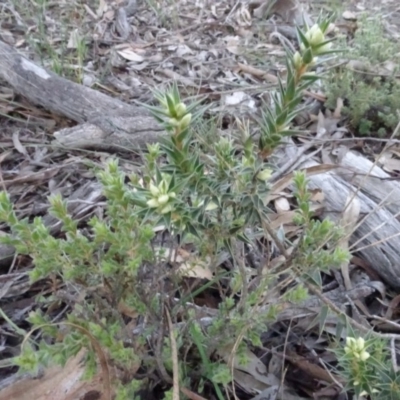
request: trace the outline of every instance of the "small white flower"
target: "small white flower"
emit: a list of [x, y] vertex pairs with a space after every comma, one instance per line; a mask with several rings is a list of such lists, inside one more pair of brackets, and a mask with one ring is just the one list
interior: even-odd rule
[[149, 189], [151, 193], [154, 197], [158, 196], [160, 192], [159, 188], [152, 183], [150, 183], [149, 188]]
[[324, 35], [318, 24], [314, 24], [305, 34], [306, 39], [307, 39], [311, 46], [315, 46], [322, 43], [325, 40]]
[[183, 117], [186, 114], [187, 108], [185, 104], [181, 102], [182, 103], [177, 104], [175, 108], [175, 111], [178, 117], [179, 118]]
[[356, 341], [356, 348], [359, 350], [364, 350], [365, 346], [365, 340], [361, 337], [359, 337]]
[[303, 62], [303, 61], [302, 57], [298, 51], [295, 51], [297, 52], [293, 55], [293, 59], [294, 65], [296, 68], [300, 68], [302, 66]]
[[158, 201], [156, 200], [158, 199], [153, 199], [155, 198], [151, 199], [147, 201], [147, 205], [151, 208], [157, 208], [159, 205]]
[[257, 174], [257, 178], [262, 181], [265, 181], [270, 178], [272, 174], [272, 170], [270, 169], [264, 169]]
[[160, 205], [164, 205], [168, 202], [169, 198], [169, 195], [168, 194], [164, 194], [164, 195], [159, 196], [157, 200], [158, 204]]
[[366, 351], [365, 350], [360, 353], [360, 358], [362, 361], [366, 361], [370, 356], [370, 354]]
[[180, 122], [175, 118], [170, 118], [168, 121], [168, 122], [171, 126], [175, 127], [179, 126]]
[[361, 351], [364, 350], [365, 346], [365, 340], [361, 337], [359, 337], [355, 342], [356, 346], [355, 346], [357, 350]]
[[180, 128], [183, 129], [187, 128], [190, 124], [191, 122], [192, 116], [189, 112], [189, 114], [187, 114], [181, 119], [180, 124]]
[[209, 202], [206, 207], [205, 210], [207, 211], [211, 211], [219, 207], [218, 206], [217, 204], [213, 202]]

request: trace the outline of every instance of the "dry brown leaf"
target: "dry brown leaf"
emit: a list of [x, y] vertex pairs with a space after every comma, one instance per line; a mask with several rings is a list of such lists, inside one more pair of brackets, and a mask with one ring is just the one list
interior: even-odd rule
[[[170, 260], [175, 263], [180, 264], [177, 270], [178, 274], [184, 277], [203, 279], [211, 280], [213, 278], [213, 274], [211, 270], [211, 261], [209, 257], [204, 260], [192, 254], [181, 248], [177, 250], [167, 248], [163, 248], [163, 256], [166, 260]], [[156, 248], [157, 250], [161, 250], [161, 248]]]
[[355, 13], [351, 11], [347, 11], [349, 10], [342, 12], [342, 17], [347, 20], [357, 20], [357, 17]]
[[[271, 228], [276, 229], [277, 229], [282, 226], [284, 227], [286, 232], [287, 227], [290, 226], [294, 227], [296, 229], [300, 229], [298, 226], [293, 223], [293, 220], [296, 214], [296, 211], [292, 210], [294, 211], [287, 211], [280, 213], [272, 214], [269, 216], [270, 220], [270, 224]], [[313, 204], [311, 207], [311, 211], [314, 213], [318, 212], [318, 211], [323, 209], [323, 204]]]
[[145, 59], [143, 57], [132, 50], [128, 48], [126, 49], [124, 49], [116, 52], [120, 55], [120, 56], [129, 61], [136, 62], [141, 62]]
[[396, 309], [397, 313], [395, 314], [398, 314], [398, 310], [400, 302], [400, 294], [398, 295], [397, 295], [389, 302], [386, 313], [384, 317], [387, 319], [392, 319], [392, 317]]
[[191, 400], [207, 400], [207, 399], [201, 396], [196, 393], [195, 393], [188, 389], [183, 387], [180, 388], [180, 389], [184, 395], [190, 399]]
[[[268, 203], [274, 198], [276, 198], [277, 193], [280, 193], [292, 183], [294, 175], [293, 172], [284, 176], [273, 184], [269, 195], [267, 196], [266, 201]], [[311, 176], [326, 173], [338, 168], [339, 167], [335, 165], [325, 164], [314, 166], [307, 168], [301, 170], [306, 173], [306, 176]]]
[[76, 400], [82, 398], [91, 392], [95, 392], [102, 393], [102, 385], [99, 377], [95, 377], [91, 382], [81, 381], [84, 371], [84, 366], [82, 362], [86, 350], [82, 350], [74, 357], [69, 360], [63, 368], [58, 366], [51, 367], [45, 371], [44, 376], [38, 379], [25, 379], [14, 384], [0, 391], [0, 400], [33, 400]]
[[[344, 232], [340, 241], [339, 241], [337, 246], [345, 251], [349, 250], [349, 240], [352, 233], [355, 229], [360, 213], [361, 208], [359, 199], [351, 193], [347, 199], [345, 207], [342, 218], [340, 219], [339, 224], [342, 228]], [[341, 269], [345, 285], [346, 290], [350, 290], [352, 286], [349, 274], [349, 266], [348, 262], [346, 262], [341, 264]]]
[[252, 75], [259, 78], [264, 79], [269, 82], [272, 83], [278, 83], [278, 79], [275, 75], [267, 73], [263, 70], [256, 68], [252, 66], [241, 63], [238, 63], [238, 66], [242, 72], [251, 74]]
[[79, 45], [79, 43], [81, 39], [78, 28], [77, 30], [76, 28], [75, 30], [71, 31], [67, 45], [67, 48], [70, 49], [77, 49]]
[[5, 161], [9, 160], [12, 156], [12, 152], [13, 153], [10, 149], [9, 151], [5, 151], [0, 154], [0, 164], [4, 162]]
[[310, 194], [311, 194], [311, 200], [312, 202], [321, 203], [324, 201], [325, 197], [325, 196], [324, 192], [320, 189], [313, 189], [309, 190]]
[[281, 214], [290, 210], [290, 206], [289, 202], [286, 197], [278, 197], [274, 202], [275, 208], [278, 213]]
[[285, 358], [293, 364], [298, 368], [303, 371], [311, 377], [317, 380], [321, 380], [330, 383], [335, 383], [339, 382], [344, 383], [344, 379], [339, 376], [327, 371], [318, 365], [310, 362], [305, 358], [289, 350], [286, 350]]
[[131, 31], [131, 27], [128, 21], [127, 16], [126, 10], [123, 8], [119, 8], [116, 13], [116, 19], [114, 23], [114, 25], [115, 29], [118, 33], [122, 40], [126, 40], [128, 38]]
[[24, 155], [27, 156], [28, 154], [26, 149], [21, 143], [19, 139], [19, 131], [14, 131], [12, 137], [13, 143], [15, 148], [19, 153]]
[[105, 0], [99, 0], [99, 5], [96, 11], [96, 13], [98, 17], [102, 17], [105, 12], [107, 11], [108, 7], [108, 6]]
[[393, 159], [393, 154], [390, 150], [376, 157], [377, 159], [378, 157], [378, 162], [382, 165], [382, 169], [383, 169], [388, 172], [400, 171], [400, 159], [394, 158]]
[[[279, 378], [272, 373], [268, 371], [265, 365], [253, 352], [248, 349], [245, 350], [247, 362], [246, 364], [241, 364], [237, 358], [232, 355], [232, 349], [229, 347], [225, 347], [217, 350], [219, 354], [230, 367], [233, 363], [233, 373], [235, 381], [238, 384], [249, 393], [263, 393], [263, 397], [259, 398], [267, 398], [285, 400], [302, 400], [302, 398], [291, 394], [284, 383], [282, 388], [282, 383]], [[267, 391], [268, 395], [264, 392]]]
[[177, 272], [182, 276], [195, 278], [211, 280], [213, 276], [212, 272], [209, 267], [209, 263], [201, 261], [200, 259], [195, 259], [190, 262], [186, 262], [182, 263]]
[[240, 55], [243, 53], [243, 49], [240, 45], [240, 38], [237, 36], [228, 36], [224, 38], [224, 40], [226, 43], [226, 49], [231, 53], [235, 55]]

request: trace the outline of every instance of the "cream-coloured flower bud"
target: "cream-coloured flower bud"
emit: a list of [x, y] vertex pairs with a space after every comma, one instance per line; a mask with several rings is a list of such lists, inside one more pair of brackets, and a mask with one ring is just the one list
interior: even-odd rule
[[154, 197], [158, 196], [160, 192], [159, 188], [152, 183], [150, 183], [149, 188], [149, 189], [151, 193]]
[[325, 39], [325, 37], [322, 31], [318, 28], [311, 36], [309, 40], [309, 42], [311, 46], [316, 46], [322, 43]]
[[158, 201], [156, 200], [158, 199], [151, 199], [147, 201], [147, 205], [151, 208], [157, 208], [159, 205]]
[[175, 118], [170, 118], [168, 121], [168, 122], [171, 126], [176, 127], [180, 125], [180, 121], [179, 121]]
[[370, 355], [367, 351], [363, 350], [365, 351], [362, 351], [360, 355], [360, 359], [363, 361], [366, 361], [370, 356]]
[[272, 174], [272, 170], [267, 168], [261, 171], [257, 174], [257, 179], [262, 180], [260, 181], [265, 181], [270, 178]]
[[185, 104], [181, 102], [182, 103], [177, 104], [175, 108], [175, 111], [178, 118], [179, 119], [185, 115], [187, 110], [187, 108]]
[[357, 350], [361, 351], [364, 350], [365, 346], [365, 341], [362, 337], [358, 337], [360, 338], [357, 338], [356, 342], [355, 342]]
[[295, 68], [297, 69], [301, 67], [303, 63], [303, 60], [301, 55], [297, 50], [296, 52], [293, 56], [293, 60]]
[[176, 197], [176, 193], [174, 192], [169, 192], [168, 194], [170, 198], [175, 199]]
[[168, 194], [164, 194], [164, 195], [159, 196], [157, 200], [159, 205], [161, 205], [161, 206], [166, 204], [167, 203], [169, 199], [169, 195]]
[[310, 29], [309, 28], [305, 34], [306, 39], [307, 37], [307, 40], [310, 40], [313, 35], [320, 30], [320, 28], [318, 24], [314, 24]]
[[190, 125], [192, 117], [191, 113], [187, 114], [181, 119], [180, 124], [180, 128], [183, 129], [187, 128]]
[[209, 202], [206, 207], [205, 210], [207, 211], [211, 211], [219, 207], [218, 206], [217, 204], [213, 202]]
[[356, 342], [356, 339], [352, 337], [347, 337], [346, 340], [346, 348], [351, 349], [353, 348]]

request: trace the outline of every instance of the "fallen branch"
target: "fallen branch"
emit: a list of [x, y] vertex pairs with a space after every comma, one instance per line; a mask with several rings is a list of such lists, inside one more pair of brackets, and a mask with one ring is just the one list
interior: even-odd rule
[[34, 63], [5, 43], [0, 40], [0, 77], [15, 89], [14, 90], [35, 104], [43, 106], [45, 109], [66, 117], [82, 125], [72, 128], [63, 129], [55, 133], [56, 144], [71, 147], [97, 148], [103, 150], [112, 150], [124, 148], [130, 150], [141, 147], [146, 143], [156, 141], [164, 132], [144, 108], [133, 106], [92, 89], [65, 79], [46, 69]]

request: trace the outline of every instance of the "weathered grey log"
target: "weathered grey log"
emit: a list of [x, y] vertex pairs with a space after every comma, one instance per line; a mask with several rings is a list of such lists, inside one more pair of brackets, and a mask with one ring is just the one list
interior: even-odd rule
[[361, 192], [365, 194], [377, 204], [383, 203], [386, 209], [390, 211], [394, 215], [400, 212], [400, 186], [399, 181], [395, 180], [381, 168], [373, 163], [362, 155], [348, 150], [337, 162], [344, 168], [337, 171], [342, 178], [356, 187], [360, 188]]
[[[69, 118], [81, 124], [88, 123], [100, 129], [103, 133], [97, 133], [93, 146], [102, 146], [106, 148], [108, 144], [116, 142], [120, 146], [128, 145], [134, 148], [140, 147], [145, 143], [157, 140], [157, 137], [164, 133], [163, 129], [157, 125], [146, 109], [130, 105], [92, 89], [65, 79], [29, 60], [6, 43], [0, 41], [0, 77], [13, 87], [16, 91], [34, 103], [42, 106], [46, 109]], [[62, 145], [61, 134], [71, 135], [69, 139], [74, 138], [73, 134], [67, 129], [59, 132], [57, 138]], [[84, 145], [88, 148], [88, 139]], [[84, 132], [84, 126], [80, 132]], [[137, 146], [134, 140], [138, 141]], [[132, 134], [132, 139], [128, 136]]]
[[[354, 248], [350, 248], [351, 251], [357, 251], [371, 266], [389, 286], [400, 290], [400, 223], [397, 218], [400, 211], [400, 204], [397, 196], [400, 192], [400, 186], [398, 182], [381, 180], [374, 178], [366, 178], [365, 175], [369, 172], [372, 165], [368, 160], [354, 152], [348, 152], [338, 161], [338, 165], [342, 167], [331, 171], [308, 177], [311, 189], [320, 189], [324, 194], [325, 207], [324, 216], [334, 221], [340, 221], [347, 199], [357, 191], [356, 197], [360, 203], [361, 213], [360, 220], [363, 220], [350, 239], [351, 244], [356, 244]], [[285, 160], [296, 159], [296, 146], [287, 145], [277, 157], [277, 163], [283, 165]], [[316, 161], [311, 160], [301, 155], [302, 163], [296, 169], [306, 168], [319, 165]], [[374, 167], [371, 174], [385, 179], [390, 176], [378, 167]]]
[[[78, 149], [91, 149], [103, 151], [130, 151], [143, 147], [148, 143], [156, 142], [165, 131], [160, 127], [152, 117], [143, 117], [139, 119], [135, 117], [130, 118], [112, 117], [105, 118], [101, 125], [103, 129], [92, 123], [81, 124], [71, 128], [67, 128], [54, 132], [55, 139], [52, 145]], [[109, 127], [106, 132], [105, 127], [107, 124]]]

